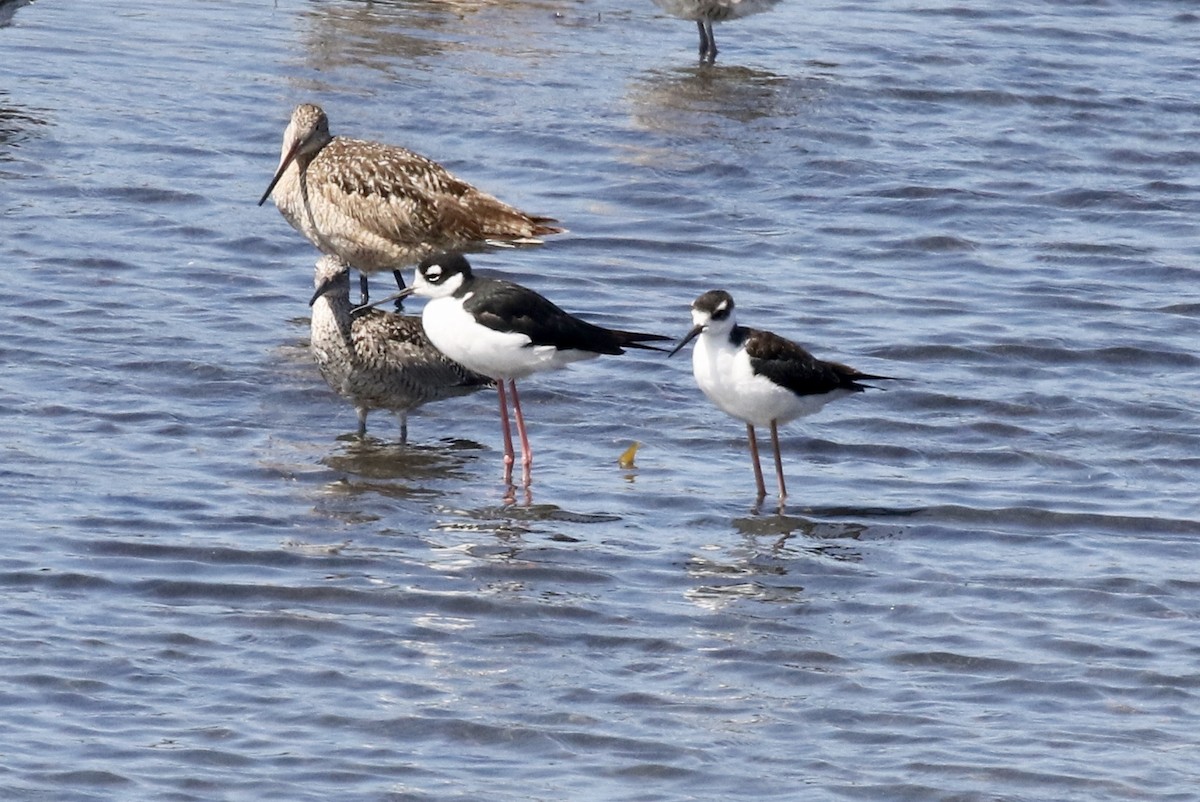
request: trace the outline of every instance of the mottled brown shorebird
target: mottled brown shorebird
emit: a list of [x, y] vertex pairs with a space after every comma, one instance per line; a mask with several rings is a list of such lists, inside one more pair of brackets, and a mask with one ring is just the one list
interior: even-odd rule
[[324, 253], [338, 256], [362, 272], [364, 293], [367, 274], [391, 269], [402, 289], [404, 285], [399, 270], [433, 254], [449, 250], [476, 250], [492, 246], [539, 244], [541, 236], [564, 232], [552, 218], [526, 214], [452, 175], [438, 163], [402, 147], [331, 135], [327, 115], [316, 104], [297, 105], [284, 134], [279, 166], [259, 205], [272, 196], [283, 217]]
[[320, 371], [330, 387], [355, 405], [358, 416], [358, 436], [365, 436], [367, 416], [372, 409], [388, 409], [399, 416], [402, 443], [407, 441], [407, 413], [426, 403], [469, 394], [494, 384], [490, 378], [469, 370], [445, 356], [432, 345], [425, 334], [421, 318], [373, 309], [351, 311], [349, 265], [338, 257], [325, 255], [317, 262], [314, 280], [315, 291], [310, 302], [312, 307], [310, 344]]

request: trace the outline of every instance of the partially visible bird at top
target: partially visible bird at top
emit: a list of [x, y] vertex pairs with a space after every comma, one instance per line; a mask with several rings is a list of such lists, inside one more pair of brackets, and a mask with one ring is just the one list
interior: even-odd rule
[[528, 214], [457, 178], [436, 162], [400, 146], [330, 135], [328, 118], [319, 106], [305, 103], [296, 107], [284, 134], [278, 168], [258, 204], [272, 196], [283, 217], [323, 253], [338, 256], [363, 274], [362, 285], [365, 296], [367, 274], [391, 270], [400, 288], [405, 287], [399, 270], [434, 254], [449, 250], [475, 250], [489, 247], [540, 244], [542, 236], [564, 232], [552, 218]]
[[331, 388], [355, 405], [358, 416], [358, 436], [365, 436], [368, 413], [373, 409], [389, 410], [399, 415], [402, 443], [407, 442], [407, 417], [409, 412], [427, 403], [469, 394], [494, 385], [490, 378], [469, 370], [445, 356], [430, 343], [419, 317], [372, 309], [354, 311], [350, 299], [349, 265], [338, 257], [325, 255], [316, 263], [309, 344], [322, 375]]
[[780, 0], [654, 0], [655, 4], [667, 13], [678, 18], [696, 21], [699, 31], [700, 39], [699, 54], [701, 63], [714, 64], [718, 52], [713, 31], [713, 23], [742, 18], [768, 10]]
[[778, 425], [814, 413], [831, 401], [872, 388], [866, 381], [892, 380], [887, 376], [868, 374], [843, 364], [818, 359], [800, 345], [772, 332], [738, 325], [732, 296], [724, 290], [711, 290], [697, 297], [690, 308], [694, 326], [668, 355], [674, 355], [694, 339], [698, 338], [693, 351], [693, 374], [700, 389], [723, 412], [746, 423], [751, 458], [760, 504], [766, 494], [754, 426], [769, 426], [774, 453], [780, 505], [785, 501], [787, 494], [778, 439]]
[[11, 21], [17, 10], [25, 6], [30, 4], [33, 0], [0, 0], [0, 27], [5, 27], [11, 23]]

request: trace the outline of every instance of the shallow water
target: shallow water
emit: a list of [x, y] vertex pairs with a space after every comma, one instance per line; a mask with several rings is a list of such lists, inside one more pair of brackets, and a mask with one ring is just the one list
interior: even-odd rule
[[[912, 799], [1005, 800], [1194, 799], [1200, 706], [1200, 581], [1195, 576], [1200, 385], [1195, 347], [1200, 145], [1195, 89], [1200, 16], [1181, 2], [1016, 2], [993, 12], [953, 3], [794, 3], [718, 28], [718, 65], [695, 66], [695, 28], [643, 2], [37, 2], [0, 27], [0, 252], [9, 272], [0, 343], [0, 505], [10, 523], [1, 568], [0, 795], [7, 799]], [[325, 387], [305, 349], [314, 250], [258, 199], [270, 177], [291, 107], [319, 101], [337, 132], [409, 145], [523, 209], [557, 216], [571, 231], [542, 248], [477, 256], [476, 266], [518, 279], [599, 323], [682, 335], [692, 297], [718, 285], [735, 293], [743, 323], [776, 329], [828, 357], [905, 380], [834, 406], [785, 430], [789, 507], [755, 509], [743, 427], [708, 406], [692, 382], [688, 358], [632, 353], [526, 381], [522, 394], [537, 457], [530, 495], [505, 502], [494, 399], [484, 394], [424, 409], [410, 419], [411, 448], [397, 446], [395, 422], [376, 412], [367, 443], [354, 440], [355, 412]], [[632, 440], [643, 444], [632, 470], [616, 464]]]

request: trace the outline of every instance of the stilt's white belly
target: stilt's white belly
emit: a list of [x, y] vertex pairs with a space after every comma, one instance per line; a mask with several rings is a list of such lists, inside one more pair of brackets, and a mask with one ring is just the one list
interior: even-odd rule
[[744, 350], [731, 347], [714, 347], [708, 336], [700, 336], [693, 350], [693, 372], [698, 385], [708, 398], [720, 409], [731, 416], [756, 426], [768, 426], [772, 420], [783, 423], [814, 413], [833, 400], [848, 393], [840, 389], [830, 393], [800, 396], [762, 376], [755, 375], [751, 367], [749, 357]]
[[494, 379], [521, 379], [536, 372], [561, 368], [573, 362], [598, 356], [592, 352], [576, 350], [559, 350], [551, 346], [531, 346], [529, 338], [524, 334], [497, 331], [478, 324], [456, 298], [438, 298], [429, 300], [424, 309], [422, 317], [427, 336], [440, 351], [466, 367]]

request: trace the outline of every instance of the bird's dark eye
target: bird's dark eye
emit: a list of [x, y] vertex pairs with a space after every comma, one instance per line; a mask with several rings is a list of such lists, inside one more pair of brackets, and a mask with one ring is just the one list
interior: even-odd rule
[[425, 269], [424, 273], [426, 280], [436, 284], [442, 277], [442, 272], [441, 268], [435, 265], [431, 265]]
[[711, 317], [715, 320], [722, 320], [727, 318], [730, 312], [729, 306], [725, 303], [721, 303], [713, 310]]

